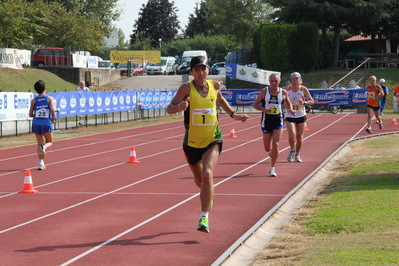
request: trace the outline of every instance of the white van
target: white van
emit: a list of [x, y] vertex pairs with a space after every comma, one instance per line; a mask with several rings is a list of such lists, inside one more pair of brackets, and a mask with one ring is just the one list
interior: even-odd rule
[[192, 58], [198, 56], [203, 56], [207, 59], [208, 59], [207, 54], [207, 52], [203, 50], [194, 50], [192, 51], [184, 51], [182, 55], [182, 59], [181, 62], [190, 61], [191, 61]]
[[169, 75], [174, 74], [173, 66], [175, 63], [175, 57], [171, 57], [170, 56], [166, 57], [161, 57], [161, 62], [162, 63], [158, 64], [151, 63], [147, 65], [147, 75], [152, 75], [160, 74], [164, 75], [169, 74]]

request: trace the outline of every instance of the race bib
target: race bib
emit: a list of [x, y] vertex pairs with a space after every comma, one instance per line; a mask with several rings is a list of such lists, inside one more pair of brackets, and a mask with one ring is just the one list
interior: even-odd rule
[[297, 110], [297, 111], [301, 110], [301, 106], [299, 105], [293, 105], [293, 110]]
[[371, 92], [368, 92], [368, 98], [373, 98], [374, 100], [375, 96], [375, 93], [373, 91], [369, 91]]
[[49, 110], [47, 109], [38, 109], [40, 110], [36, 110], [35, 113], [35, 118], [49, 118], [50, 116]]
[[280, 105], [276, 104], [267, 104], [266, 107], [269, 108], [270, 108], [270, 112], [267, 114], [280, 114]]
[[216, 116], [214, 112], [214, 108], [206, 108], [202, 109], [194, 109], [192, 113], [193, 115], [192, 124], [198, 126], [205, 126], [214, 125], [216, 121]]

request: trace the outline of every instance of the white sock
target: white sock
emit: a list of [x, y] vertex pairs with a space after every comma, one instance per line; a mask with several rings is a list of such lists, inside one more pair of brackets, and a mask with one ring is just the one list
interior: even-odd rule
[[270, 170], [275, 170], [275, 167], [270, 167]]
[[202, 211], [201, 214], [200, 218], [204, 216], [207, 218], [208, 218], [209, 212], [206, 212]]
[[43, 146], [43, 152], [45, 152], [46, 148], [45, 144], [43, 144], [42, 148]]
[[39, 164], [44, 164], [44, 160], [42, 159], [40, 159], [39, 162]]

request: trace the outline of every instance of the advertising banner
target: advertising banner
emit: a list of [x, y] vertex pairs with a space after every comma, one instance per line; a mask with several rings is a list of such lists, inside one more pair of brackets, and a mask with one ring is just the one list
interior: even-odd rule
[[98, 91], [83, 92], [70, 92], [48, 93], [48, 95], [54, 97], [56, 108], [59, 109], [58, 116], [61, 117], [65, 117], [79, 115], [90, 115], [124, 111], [136, 110], [137, 100], [137, 95], [136, 91]]
[[[362, 105], [366, 105], [367, 93], [367, 89], [358, 89], [336, 90], [328, 90], [308, 89], [313, 98], [315, 102], [314, 106], [341, 106]], [[230, 90], [222, 90], [222, 94], [224, 98], [228, 101], [230, 105], [235, 106], [251, 106], [255, 101], [261, 89], [234, 89]]]
[[110, 53], [110, 61], [113, 63], [126, 63], [130, 60], [136, 63], [141, 63], [145, 61], [149, 63], [162, 63], [160, 62], [161, 52], [159, 51], [129, 51], [111, 50]]
[[73, 67], [78, 68], [86, 68], [87, 66], [87, 57], [84, 55], [76, 54], [72, 54], [73, 62]]
[[5, 121], [24, 120], [29, 118], [29, 111], [30, 103], [33, 98], [33, 93], [19, 92], [2, 92], [0, 95], [0, 121]]
[[140, 90], [139, 92], [138, 90], [139, 105], [140, 105], [142, 109], [153, 109], [166, 108], [176, 93], [178, 91], [174, 90], [169, 91], [149, 90]]
[[367, 98], [367, 89], [366, 88], [362, 89], [356, 89], [334, 90], [327, 90], [309, 89], [310, 94], [311, 94], [314, 100], [314, 106], [340, 106], [361, 105], [365, 105]]
[[259, 84], [269, 85], [269, 77], [272, 73], [276, 73], [280, 75], [281, 75], [281, 73], [276, 71], [270, 71], [257, 68], [249, 67], [230, 63], [226, 63], [226, 77], [236, 78], [237, 79], [251, 82]]
[[24, 65], [25, 66], [30, 66], [31, 62], [31, 51], [27, 50], [23, 50], [10, 48], [0, 48], [0, 67], [4, 67], [16, 69], [22, 69]]

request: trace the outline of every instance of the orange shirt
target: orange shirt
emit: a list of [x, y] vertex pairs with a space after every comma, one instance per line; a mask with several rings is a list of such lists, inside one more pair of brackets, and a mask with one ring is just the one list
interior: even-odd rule
[[399, 84], [397, 87], [396, 85], [396, 89], [395, 87], [393, 94], [394, 92], [394, 96], [396, 92], [398, 94], [394, 97], [397, 97], [398, 101], [398, 105], [399, 103]]
[[381, 105], [379, 105], [377, 88], [375, 87], [368, 87], [367, 90], [367, 105], [374, 107], [378, 107]]

